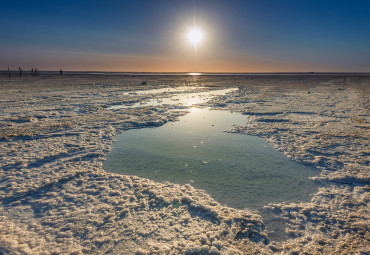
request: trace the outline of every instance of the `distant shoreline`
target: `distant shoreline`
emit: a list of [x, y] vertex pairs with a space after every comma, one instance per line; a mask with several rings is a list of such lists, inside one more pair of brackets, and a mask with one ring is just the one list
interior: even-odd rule
[[[356, 76], [366, 76], [370, 75], [370, 72], [269, 72], [251, 73], [213, 72], [150, 72], [116, 72], [94, 71], [63, 71], [63, 75], [105, 75], [109, 76], [114, 75], [124, 76], [127, 75], [150, 76], [164, 75], [169, 76], [173, 75], [174, 76], [192, 75], [197, 76], [197, 75], [208, 76], [206, 75], [213, 76], [307, 76], [305, 75], [314, 76], [341, 76], [345, 75]], [[52, 71], [54, 70], [44, 71], [43, 72], [41, 68], [40, 74], [49, 75], [60, 75], [60, 70]], [[13, 77], [16, 77], [19, 72], [16, 68], [15, 70], [10, 70]], [[8, 70], [0, 70], [0, 76], [8, 75]], [[29, 74], [32, 72], [24, 70], [23, 72], [25, 76], [31, 75]]]

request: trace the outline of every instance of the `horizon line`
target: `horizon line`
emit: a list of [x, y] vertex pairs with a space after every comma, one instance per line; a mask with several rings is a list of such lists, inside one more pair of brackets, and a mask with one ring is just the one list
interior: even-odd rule
[[[62, 69], [56, 70], [49, 70], [51, 69], [42, 70], [38, 69], [39, 72], [58, 72], [58, 73], [62, 70], [63, 73], [79, 73], [83, 72], [88, 73], [123, 73], [121, 74], [128, 73], [150, 73], [154, 74], [158, 73], [169, 74], [196, 74], [200, 75], [205, 74], [370, 74], [370, 72], [358, 71], [284, 71], [262, 72], [217, 72], [185, 71], [112, 71], [90, 70], [66, 70]], [[19, 72], [19, 69], [10, 69], [9, 72]], [[32, 71], [22, 69], [22, 71], [27, 73]], [[8, 69], [4, 69], [0, 71], [1, 72], [8, 72]]]

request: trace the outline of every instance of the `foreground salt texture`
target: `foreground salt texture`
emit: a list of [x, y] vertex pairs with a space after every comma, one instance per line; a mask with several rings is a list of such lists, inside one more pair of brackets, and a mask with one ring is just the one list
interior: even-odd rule
[[[12, 78], [0, 77], [0, 113], [1, 164], [0, 177], [0, 253], [23, 254], [78, 253], [149, 254], [200, 254], [311, 253], [369, 253], [369, 124], [369, 94], [370, 78], [366, 76], [213, 76], [117, 76], [71, 75], [60, 77], [55, 76]], [[316, 180], [324, 185], [309, 203], [269, 204], [260, 212], [223, 207], [202, 191], [193, 189], [190, 185], [181, 186], [168, 183], [163, 184], [132, 176], [115, 175], [102, 170], [102, 162], [117, 134], [128, 129], [161, 125], [183, 114], [176, 106], [162, 106], [112, 110], [107, 108], [117, 104], [142, 102], [157, 97], [169, 97], [168, 93], [156, 95], [126, 93], [135, 89], [183, 86], [204, 86], [204, 91], [229, 87], [240, 87], [238, 91], [209, 102], [208, 106], [240, 112], [251, 117], [247, 126], [236, 128], [232, 131], [261, 136], [288, 156], [321, 169], [322, 173]], [[274, 223], [276, 229], [265, 229], [262, 214]]]

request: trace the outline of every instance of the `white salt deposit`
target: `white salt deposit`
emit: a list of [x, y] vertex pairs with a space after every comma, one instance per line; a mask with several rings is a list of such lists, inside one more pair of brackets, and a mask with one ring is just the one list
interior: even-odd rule
[[[267, 254], [275, 252], [287, 254], [365, 254], [369, 253], [369, 130], [370, 126], [369, 99], [370, 77], [357, 75], [260, 76], [150, 76], [140, 77], [85, 75], [41, 76], [40, 77], [0, 78], [0, 140], [0, 200], [0, 253], [21, 254], [82, 253], [105, 254], [243, 254], [256, 253]], [[235, 127], [234, 132], [260, 136], [288, 157], [321, 169], [321, 175], [315, 179], [325, 184], [313, 197], [310, 202], [270, 204], [261, 211], [238, 210], [222, 206], [204, 192], [187, 185], [182, 186], [169, 183], [160, 183], [132, 176], [117, 175], [103, 171], [102, 164], [117, 134], [133, 128], [162, 125], [184, 114], [184, 106], [162, 105], [112, 110], [107, 108], [113, 105], [138, 103], [153, 99], [154, 95], [142, 94], [133, 95], [124, 93], [136, 90], [155, 89], [175, 86], [204, 87], [210, 90], [240, 87], [238, 91], [218, 97], [203, 105], [244, 113], [251, 121], [247, 126]], [[168, 93], [158, 93], [155, 98], [168, 97]], [[269, 219], [268, 230], [264, 228], [263, 219]]]

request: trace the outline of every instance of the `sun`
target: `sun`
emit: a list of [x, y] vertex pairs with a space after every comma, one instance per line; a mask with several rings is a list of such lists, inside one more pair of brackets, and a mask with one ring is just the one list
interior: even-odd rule
[[191, 30], [190, 30], [187, 35], [187, 37], [189, 41], [190, 42], [195, 46], [201, 42], [203, 38], [203, 33], [199, 29], [195, 28]]

